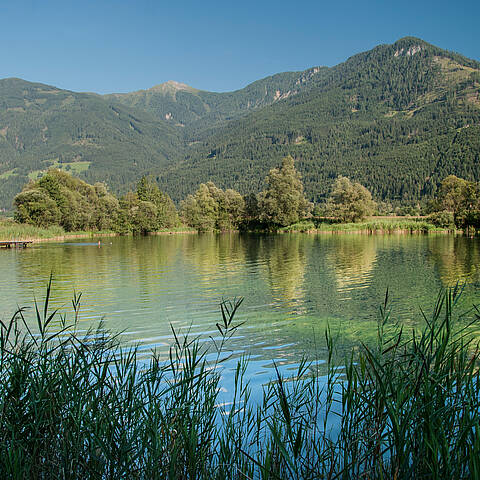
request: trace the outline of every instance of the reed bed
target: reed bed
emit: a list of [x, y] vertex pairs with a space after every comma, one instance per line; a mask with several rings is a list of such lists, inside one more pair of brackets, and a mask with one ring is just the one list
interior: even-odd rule
[[[60, 226], [51, 226], [47, 228], [38, 227], [30, 224], [19, 223], [11, 219], [0, 219], [0, 241], [19, 240], [31, 240], [35, 241], [54, 240], [62, 240], [74, 238], [87, 238], [105, 236], [116, 236], [121, 235], [117, 232], [109, 231], [81, 231], [67, 232]], [[159, 230], [158, 232], [151, 232], [150, 235], [162, 235], [184, 233], [196, 233], [196, 230], [183, 225], [182, 226]]]
[[[33, 479], [79, 478], [120, 479], [293, 479], [480, 478], [479, 350], [469, 335], [469, 325], [480, 318], [476, 308], [462, 315], [455, 314], [460, 289], [454, 288], [439, 295], [431, 315], [424, 314], [424, 330], [407, 333], [392, 320], [387, 297], [380, 311], [376, 345], [363, 345], [343, 365], [334, 366], [335, 346], [327, 330], [327, 374], [320, 374], [315, 365], [303, 360], [295, 377], [283, 378], [279, 371], [263, 391], [263, 401], [252, 402], [245, 374], [247, 359], [239, 361], [235, 373], [235, 389], [228, 405], [219, 405], [220, 372], [228, 351], [228, 339], [239, 327], [234, 318], [241, 301], [222, 304], [218, 339], [208, 346], [173, 331], [175, 340], [166, 363], [153, 353], [148, 363], [138, 361], [136, 348], [124, 348], [115, 336], [105, 332], [101, 325], [94, 331], [79, 333], [75, 322], [80, 306], [80, 296], [74, 296], [72, 326], [59, 312], [49, 310], [50, 282], [43, 305], [35, 308], [36, 330], [32, 330], [22, 307], [0, 327], [0, 470], [2, 478]], [[52, 329], [53, 319], [58, 319], [63, 327]]]
[[449, 233], [455, 231], [438, 227], [424, 220], [412, 218], [408, 219], [396, 219], [383, 218], [381, 219], [374, 219], [356, 223], [344, 223], [328, 222], [320, 220], [311, 221], [307, 220], [279, 229], [278, 233], [292, 233], [296, 232], [317, 233], [365, 233], [370, 234], [377, 233], [381, 234], [400, 233]]
[[[278, 233], [324, 233], [328, 232], [339, 233], [431, 233], [435, 232], [448, 233], [447, 229], [437, 227], [424, 220], [416, 219], [387, 219], [370, 220], [359, 223], [333, 223], [313, 221], [302, 221], [292, 225], [278, 229]], [[61, 240], [71, 238], [77, 238], [99, 236], [115, 236], [119, 234], [111, 231], [87, 231], [65, 232], [61, 226], [53, 226], [46, 228], [38, 227], [27, 224], [18, 223], [11, 219], [0, 219], [0, 241], [17, 240], [32, 240], [36, 241], [47, 240]], [[198, 233], [195, 229], [183, 225], [181, 226], [148, 233], [152, 235], [160, 235], [184, 233]]]
[[115, 236], [119, 234], [111, 231], [81, 231], [67, 232], [60, 226], [56, 225], [44, 228], [28, 224], [19, 223], [11, 219], [0, 220], [0, 241], [19, 240], [45, 241], [48, 240], [61, 240], [75, 238], [89, 238], [99, 236]]
[[46, 228], [37, 227], [32, 225], [18, 223], [13, 220], [7, 219], [0, 219], [0, 240], [4, 241], [17, 240], [24, 240], [41, 239], [64, 236], [65, 232], [63, 228], [59, 226], [53, 226]]
[[449, 232], [447, 229], [437, 227], [430, 223], [424, 220], [412, 219], [397, 219], [393, 220], [385, 219], [380, 220], [373, 220], [357, 223], [336, 224], [334, 223], [320, 223], [317, 227], [317, 231], [348, 232], [386, 233], [394, 233], [396, 232], [409, 233]]

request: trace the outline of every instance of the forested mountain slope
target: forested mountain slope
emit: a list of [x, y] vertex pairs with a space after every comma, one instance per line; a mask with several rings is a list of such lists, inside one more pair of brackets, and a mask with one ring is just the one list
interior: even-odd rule
[[0, 81], [0, 208], [9, 208], [14, 195], [19, 192], [29, 178], [34, 178], [51, 166], [56, 166], [80, 175], [90, 181], [104, 180], [115, 190], [121, 189], [132, 183], [143, 171], [160, 168], [180, 155], [181, 147], [178, 131], [166, 122], [160, 122], [146, 112], [126, 108], [105, 100], [99, 95], [70, 92], [53, 87], [12, 78]]
[[201, 91], [177, 82], [168, 82], [147, 90], [123, 94], [100, 95], [72, 92], [16, 79], [0, 80], [0, 208], [10, 208], [12, 199], [28, 178], [34, 178], [53, 165], [77, 174], [89, 182], [104, 180], [116, 192], [126, 191], [144, 174], [153, 173], [163, 188], [176, 202], [194, 191], [200, 182], [212, 180], [222, 188], [234, 188], [243, 193], [261, 190], [266, 172], [290, 153], [303, 176], [307, 195], [311, 200], [322, 201], [328, 194], [334, 179], [339, 175], [345, 175], [369, 188], [376, 199], [402, 203], [413, 203], [433, 195], [441, 179], [449, 174], [480, 181], [480, 63], [441, 49], [415, 38], [404, 38], [392, 45], [382, 45], [353, 57], [333, 68], [317, 67], [301, 72], [287, 72], [263, 79], [235, 92], [219, 93]]
[[174, 81], [170, 81], [145, 90], [124, 94], [118, 94], [106, 95], [107, 99], [118, 102], [124, 105], [143, 109], [180, 127], [186, 127], [189, 134], [241, 117], [252, 111], [297, 94], [320, 78], [329, 70], [325, 67], [315, 67], [302, 72], [290, 72], [280, 73], [257, 81], [240, 90], [232, 92], [219, 93], [197, 90], [187, 85]]
[[185, 160], [160, 176], [163, 185], [181, 197], [200, 181], [214, 179], [221, 187], [230, 186], [243, 192], [259, 190], [267, 171], [289, 153], [297, 159], [297, 166], [303, 174], [307, 193], [311, 199], [318, 200], [325, 198], [334, 179], [339, 175], [346, 175], [367, 186], [377, 199], [411, 203], [434, 193], [440, 180], [451, 173], [470, 179], [480, 180], [480, 63], [440, 49], [415, 38], [405, 38], [392, 45], [383, 45], [354, 57], [312, 79], [308, 86], [297, 94], [224, 125], [190, 136], [190, 149]]

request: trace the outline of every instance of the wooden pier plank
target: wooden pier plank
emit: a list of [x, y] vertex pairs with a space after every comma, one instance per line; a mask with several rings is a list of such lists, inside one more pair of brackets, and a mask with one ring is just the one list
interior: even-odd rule
[[26, 248], [29, 244], [34, 242], [31, 241], [15, 240], [13, 241], [0, 241], [0, 248]]

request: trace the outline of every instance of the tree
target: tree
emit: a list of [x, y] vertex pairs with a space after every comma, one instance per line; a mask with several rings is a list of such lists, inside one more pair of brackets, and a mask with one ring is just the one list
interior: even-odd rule
[[215, 230], [218, 211], [218, 204], [211, 194], [207, 185], [201, 183], [198, 189], [194, 196], [188, 195], [186, 200], [181, 202], [181, 214], [186, 224], [202, 232], [211, 231]]
[[169, 195], [161, 191], [156, 183], [151, 176], [143, 176], [137, 185], [137, 194], [140, 201], [148, 202], [152, 203], [155, 207], [156, 226], [155, 230], [162, 228], [171, 228], [179, 225], [179, 216], [174, 204]]
[[238, 192], [232, 189], [227, 189], [224, 194], [225, 204], [226, 220], [224, 224], [228, 229], [234, 229], [238, 227], [245, 217], [245, 201], [242, 195]]
[[118, 230], [123, 233], [131, 232], [135, 234], [144, 234], [158, 230], [157, 219], [157, 211], [156, 206], [152, 202], [139, 199], [138, 194], [134, 192], [129, 192], [120, 199], [120, 213]]
[[435, 205], [435, 209], [437, 213], [443, 211], [452, 213], [455, 225], [459, 228], [480, 227], [480, 184], [476, 182], [468, 181], [457, 177], [453, 175], [448, 175], [442, 182], [438, 198]]
[[107, 184], [100, 182], [98, 182], [93, 185], [98, 199], [97, 206], [94, 212], [94, 222], [99, 230], [114, 230], [118, 228], [119, 212], [119, 202], [116, 197], [108, 192]]
[[60, 170], [51, 169], [39, 180], [26, 184], [22, 192], [15, 197], [16, 217], [20, 222], [29, 223], [40, 226], [59, 225], [68, 231], [81, 230], [95, 230], [113, 227], [118, 213], [118, 200], [106, 190], [105, 185], [99, 184], [93, 186]]
[[327, 204], [327, 211], [329, 215], [343, 222], [353, 222], [360, 221], [366, 217], [373, 214], [376, 204], [372, 199], [371, 193], [365, 187], [358, 183], [352, 183], [347, 177], [339, 176], [334, 184], [332, 192]]
[[61, 213], [54, 200], [50, 198], [46, 192], [36, 188], [32, 188], [19, 193], [14, 200], [14, 204], [16, 208], [15, 216], [15, 220], [21, 223], [26, 223], [41, 227], [46, 227], [60, 223]]
[[283, 159], [281, 167], [271, 169], [265, 180], [267, 184], [268, 188], [259, 194], [259, 202], [260, 220], [275, 226], [286, 226], [298, 222], [299, 219], [304, 217], [310, 211], [311, 205], [304, 196], [303, 185], [300, 174], [296, 170], [294, 164], [294, 159], [289, 155]]
[[238, 228], [244, 217], [245, 209], [245, 202], [242, 196], [237, 192], [231, 189], [224, 191], [216, 186], [212, 181], [205, 184], [201, 184], [194, 195], [188, 195], [186, 199], [181, 203], [181, 215], [186, 224], [202, 232], [215, 230], [222, 231], [226, 231]]
[[452, 212], [455, 219], [463, 207], [465, 197], [465, 190], [468, 183], [466, 180], [459, 178], [454, 175], [449, 175], [441, 182], [441, 186], [438, 198], [439, 205], [442, 210]]

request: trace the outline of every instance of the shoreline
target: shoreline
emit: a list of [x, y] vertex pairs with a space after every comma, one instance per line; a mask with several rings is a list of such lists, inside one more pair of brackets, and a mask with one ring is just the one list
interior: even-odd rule
[[[322, 230], [310, 230], [304, 231], [298, 230], [273, 232], [263, 231], [240, 231], [236, 230], [232, 231], [214, 232], [182, 231], [150, 232], [143, 236], [151, 236], [182, 235], [199, 235], [212, 234], [216, 235], [229, 234], [257, 234], [280, 235], [296, 234], [319, 235], [347, 235], [351, 234], [358, 235], [432, 235], [436, 234], [443, 235], [463, 235], [463, 231], [450, 231], [446, 229], [429, 231], [403, 229], [385, 230], [387, 229], [370, 230], [366, 229], [352, 230]], [[77, 234], [60, 236], [48, 238], [32, 238], [24, 239], [34, 243], [59, 242], [71, 239], [110, 237], [135, 236], [131, 234], [103, 233], [94, 234]]]
[[[70, 239], [92, 238], [109, 237], [120, 237], [135, 236], [132, 234], [122, 234], [114, 232], [98, 232], [100, 233], [92, 232], [87, 233], [83, 233], [57, 236], [53, 237], [39, 238], [29, 238], [25, 240], [30, 241], [34, 243], [40, 243], [60, 241], [64, 241]], [[168, 235], [181, 234], [197, 234], [197, 231], [191, 231], [183, 230], [181, 231], [169, 231], [149, 232], [146, 236]]]
[[280, 231], [275, 233], [282, 234], [296, 233], [317, 234], [352, 234], [375, 235], [386, 235], [395, 234], [399, 235], [416, 234], [426, 235], [433, 234], [453, 234], [451, 235], [464, 234], [461, 230], [436, 229], [428, 230], [410, 229], [406, 228], [402, 229], [399, 228], [395, 229], [370, 229], [365, 229], [346, 230], [338, 229], [333, 229], [329, 230], [325, 229], [302, 230]]
[[51, 237], [39, 238], [29, 238], [28, 240], [34, 243], [42, 243], [49, 242], [62, 241], [70, 239], [84, 238], [105, 237], [113, 237], [121, 235], [113, 232], [111, 233], [97, 233], [92, 232], [90, 233], [83, 233], [68, 235], [64, 235]]
[[[322, 224], [316, 229], [312, 223], [302, 225], [301, 223], [271, 231], [267, 230], [248, 230], [244, 231], [234, 230], [218, 232], [204, 232], [210, 234], [252, 233], [257, 234], [278, 234], [282, 235], [294, 233], [300, 233], [312, 235], [342, 235], [346, 234], [365, 235], [429, 235], [433, 234], [448, 235], [460, 235], [465, 234], [464, 230], [443, 228], [428, 224], [420, 224], [414, 221], [394, 222], [383, 222], [379, 219], [357, 224], [350, 223], [340, 224]], [[133, 236], [133, 233], [119, 233], [111, 231], [67, 232], [49, 232], [40, 228], [37, 232], [29, 231], [22, 235], [22, 231], [2, 232], [0, 227], [0, 241], [27, 241], [35, 243], [56, 242], [64, 242], [70, 239], [93, 238], [127, 236]], [[177, 230], [162, 230], [154, 232], [149, 232], [144, 236], [156, 236], [186, 234], [204, 234], [196, 230], [184, 227]], [[19, 230], [26, 226], [19, 224]]]
[[[312, 229], [310, 230], [297, 230], [269, 232], [270, 231], [241, 231], [205, 232], [208, 234], [229, 234], [236, 233], [280, 235], [296, 234], [319, 235], [346, 235], [350, 234], [361, 235], [431, 235], [435, 234], [446, 235], [463, 235], [464, 231], [458, 230], [454, 231], [446, 229], [437, 229], [429, 231], [405, 229], [362, 229], [350, 230], [334, 229], [330, 230], [322, 229]], [[135, 236], [131, 234], [122, 234], [113, 232], [109, 233], [105, 232], [91, 232], [87, 233], [77, 233], [48, 237], [35, 237], [31, 236], [19, 237], [15, 237], [15, 240], [22, 241], [26, 241], [34, 243], [62, 242], [73, 239], [110, 237]], [[183, 234], [181, 235], [204, 234], [198, 231], [188, 230], [180, 231], [168, 231], [150, 232], [144, 236], [161, 236]], [[8, 241], [12, 239], [4, 239], [0, 238], [0, 241]]]
[[[26, 241], [34, 243], [59, 242], [71, 239], [110, 237], [133, 236], [133, 234], [124, 234], [113, 232], [84, 232], [80, 233], [76, 233], [60, 235], [56, 235], [49, 237], [21, 236], [15, 236], [15, 240], [22, 241]], [[196, 234], [199, 232], [190, 230], [181, 230], [179, 231], [167, 231], [149, 232], [146, 236], [168, 235], [181, 234]], [[0, 235], [0, 241], [9, 241], [13, 238], [2, 238]]]

